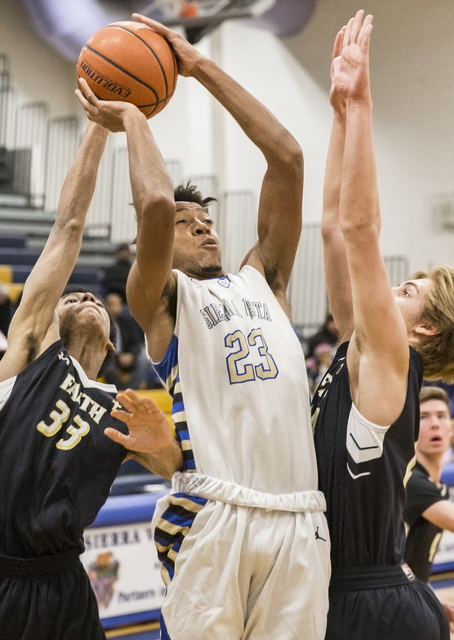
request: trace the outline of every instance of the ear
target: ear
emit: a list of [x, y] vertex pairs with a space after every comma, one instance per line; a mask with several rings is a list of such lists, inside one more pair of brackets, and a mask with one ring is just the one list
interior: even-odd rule
[[115, 352], [115, 348], [112, 342], [109, 340], [106, 346], [107, 351], [111, 351]]
[[433, 336], [441, 333], [441, 329], [440, 329], [429, 322], [424, 322], [417, 326], [414, 330], [416, 334], [422, 338], [429, 338]]

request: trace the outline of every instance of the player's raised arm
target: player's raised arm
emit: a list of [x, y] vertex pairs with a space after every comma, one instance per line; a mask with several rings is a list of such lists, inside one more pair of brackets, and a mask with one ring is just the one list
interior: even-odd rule
[[[340, 227], [339, 214], [343, 159], [345, 144], [346, 114], [346, 106], [344, 97], [338, 94], [335, 83], [331, 83], [330, 100], [333, 110], [333, 122], [326, 165], [323, 196], [322, 231], [324, 254], [324, 265], [329, 307], [338, 329], [341, 342], [350, 339], [354, 324], [350, 277], [348, 268], [344, 237]], [[341, 54], [344, 28], [337, 34], [333, 49], [331, 75], [333, 74], [334, 60]]]
[[148, 333], [156, 312], [160, 308], [164, 289], [172, 285], [171, 272], [175, 223], [175, 209], [172, 184], [163, 159], [155, 142], [146, 118], [135, 105], [124, 102], [98, 100], [84, 80], [79, 80], [80, 88], [76, 93], [89, 119], [99, 123], [113, 132], [126, 131], [130, 173], [134, 206], [137, 214], [137, 259], [132, 268], [128, 279], [127, 288], [128, 303], [134, 316], [144, 331]]
[[251, 264], [263, 273], [280, 301], [286, 306], [284, 299], [298, 245], [302, 223], [303, 157], [300, 146], [294, 138], [265, 107], [212, 61], [203, 56], [179, 34], [148, 18], [134, 14], [135, 18], [140, 20], [165, 37], [171, 44], [176, 54], [180, 75], [194, 77], [227, 109], [250, 139], [263, 153], [268, 165], [260, 195], [258, 229], [259, 241], [246, 257], [245, 262]]
[[21, 303], [12, 320], [8, 336], [9, 346], [6, 354], [0, 363], [0, 381], [17, 374], [53, 341], [58, 338], [58, 323], [56, 319], [55, 308], [79, 256], [86, 217], [95, 187], [98, 168], [104, 149], [108, 131], [97, 124], [89, 123], [81, 145], [65, 180], [59, 200], [55, 222], [45, 246], [39, 258], [25, 284]]
[[379, 239], [381, 222], [378, 201], [377, 179], [372, 127], [372, 104], [369, 76], [369, 44], [372, 27], [372, 15], [363, 20], [363, 12], [359, 11], [344, 31], [341, 56], [334, 60], [333, 80], [336, 89], [346, 102], [346, 128], [340, 204], [340, 223], [345, 242], [352, 288], [355, 329], [347, 356], [353, 400], [363, 416], [376, 424], [389, 425], [397, 419], [403, 407], [406, 395], [408, 364], [408, 343], [405, 323], [394, 299], [385, 265], [380, 252]]

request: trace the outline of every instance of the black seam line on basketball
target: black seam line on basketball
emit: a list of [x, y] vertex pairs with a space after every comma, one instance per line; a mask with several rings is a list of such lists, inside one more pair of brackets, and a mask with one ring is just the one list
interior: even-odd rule
[[152, 87], [124, 69], [111, 60], [94, 49], [86, 44], [85, 43], [85, 48], [86, 48], [101, 58], [108, 62], [114, 67], [121, 71], [136, 81], [149, 89], [155, 96], [158, 102], [158, 96], [156, 91]]
[[166, 95], [168, 92], [168, 87], [166, 75], [164, 70], [158, 57], [151, 46], [142, 38], [133, 31], [124, 27], [116, 25], [107, 25], [108, 28], [117, 28], [123, 30], [130, 33], [137, 38], [149, 49], [156, 59], [162, 72], [164, 79], [166, 90]]
[[378, 445], [366, 447], [361, 447], [357, 442], [352, 434], [350, 432], [350, 436], [359, 450], [364, 451], [362, 450], [377, 449], [380, 447]]
[[173, 64], [174, 62], [173, 69], [174, 67], [173, 82], [173, 90], [172, 95], [175, 90], [177, 81], [178, 73], [178, 69], [177, 64], [176, 57], [172, 49]]
[[164, 108], [170, 100], [173, 95], [173, 93], [171, 93], [168, 97], [156, 103], [148, 105], [137, 105], [138, 108], [141, 109], [151, 106], [153, 107], [151, 111], [149, 113], [145, 114], [147, 119], [151, 116], [160, 104], [164, 102]]
[[144, 108], [149, 107], [156, 106], [162, 103], [167, 101], [169, 98], [173, 96], [173, 94], [170, 94], [170, 96], [159, 101], [154, 103], [139, 105], [135, 105], [139, 108]]

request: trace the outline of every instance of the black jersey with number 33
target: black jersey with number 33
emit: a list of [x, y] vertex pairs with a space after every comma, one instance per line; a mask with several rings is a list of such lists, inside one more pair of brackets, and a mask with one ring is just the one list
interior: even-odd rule
[[128, 451], [105, 436], [104, 429], [109, 425], [126, 433], [127, 429], [123, 423], [111, 417], [110, 412], [115, 404], [115, 387], [89, 380], [79, 363], [70, 357], [62, 342], [58, 340], [13, 380], [0, 384], [0, 397], [4, 397], [0, 410], [0, 555], [28, 558], [54, 554], [75, 547], [83, 551], [83, 529], [93, 521], [108, 496], [111, 485]]
[[379, 565], [394, 565], [402, 562], [405, 540], [402, 512], [405, 501], [405, 481], [409, 464], [413, 460], [419, 429], [419, 392], [422, 381], [422, 359], [416, 351], [410, 348], [407, 398], [401, 416], [388, 428], [379, 427], [365, 420], [354, 407], [350, 393], [349, 380], [346, 359], [348, 343], [343, 343], [338, 349], [331, 366], [321, 382], [314, 396], [312, 408], [312, 416], [319, 476], [319, 488], [325, 495], [327, 502], [327, 516], [331, 538], [331, 556], [333, 568]]

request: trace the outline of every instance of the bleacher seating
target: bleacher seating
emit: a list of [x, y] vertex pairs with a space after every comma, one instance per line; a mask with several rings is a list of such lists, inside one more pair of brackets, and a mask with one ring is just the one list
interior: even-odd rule
[[40, 254], [36, 251], [25, 248], [0, 247], [0, 264], [21, 265], [29, 265], [33, 266], [36, 262]]
[[26, 248], [26, 237], [23, 235], [5, 235], [0, 237], [0, 248]]
[[23, 289], [23, 284], [16, 281], [14, 281], [13, 272], [13, 268], [9, 265], [0, 265], [0, 282], [7, 286], [10, 299], [14, 303], [16, 302], [18, 297]]
[[69, 284], [79, 284], [90, 285], [94, 284], [99, 285], [100, 279], [100, 275], [98, 270], [92, 269], [86, 269], [76, 268], [71, 275], [69, 279]]
[[[16, 234], [14, 235], [0, 235], [0, 281], [8, 286], [11, 301], [15, 303], [19, 295], [23, 289], [23, 285], [30, 274], [33, 267], [40, 255], [40, 251], [28, 248], [27, 247], [26, 235]], [[89, 289], [97, 295], [102, 295], [103, 291], [100, 282], [100, 271], [95, 268], [76, 267], [69, 279], [69, 284], [79, 284]]]
[[19, 265], [9, 266], [13, 274], [13, 281], [16, 283], [24, 283], [29, 275], [32, 269], [33, 265], [27, 265], [17, 264]]

